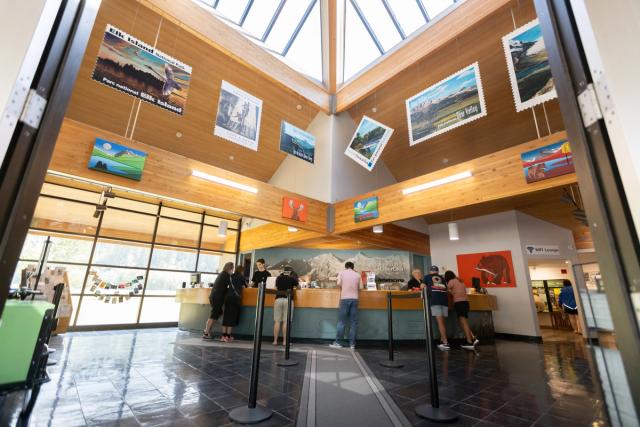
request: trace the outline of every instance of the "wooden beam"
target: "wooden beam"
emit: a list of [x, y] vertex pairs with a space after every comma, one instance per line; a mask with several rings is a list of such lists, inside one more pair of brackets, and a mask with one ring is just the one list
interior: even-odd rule
[[284, 225], [271, 223], [259, 226], [242, 232], [240, 242], [240, 252], [246, 252], [254, 250], [279, 246], [290, 246], [298, 242], [317, 238], [323, 235], [322, 233], [299, 229], [296, 233], [288, 231], [288, 227]]
[[246, 37], [219, 19], [206, 5], [190, 0], [136, 0], [142, 5], [152, 10], [194, 35], [253, 70], [266, 76], [286, 89], [294, 92], [309, 100], [325, 112], [330, 112], [330, 96], [323, 87], [287, 65], [275, 56], [251, 41]]
[[[341, 234], [382, 224], [426, 215], [490, 201], [524, 194], [554, 187], [571, 184], [577, 182], [575, 173], [548, 179], [530, 184], [526, 183], [519, 154], [559, 141], [566, 138], [566, 132], [559, 132], [549, 136], [512, 147], [479, 158], [395, 184], [335, 204], [335, 233]], [[379, 218], [359, 223], [354, 222], [353, 206], [355, 201], [369, 196], [377, 196], [379, 200]], [[401, 190], [417, 185], [454, 175], [464, 171], [471, 171], [473, 176], [454, 183], [448, 184], [404, 196]]]
[[326, 25], [322, 27], [327, 29], [327, 34], [326, 41], [327, 45], [323, 54], [328, 67], [327, 74], [326, 83], [329, 94], [335, 94], [337, 86], [337, 33], [338, 29], [337, 22], [337, 0], [322, 0], [321, 4], [326, 11]]
[[[50, 171], [61, 173], [113, 186], [127, 188], [160, 196], [227, 210], [241, 215], [294, 226], [303, 229], [326, 233], [327, 215], [327, 203], [322, 202], [289, 192], [259, 181], [167, 151], [68, 119], [65, 119], [63, 123], [49, 167]], [[96, 136], [148, 153], [141, 181], [136, 181], [88, 169], [87, 165]], [[308, 208], [308, 222], [302, 223], [282, 218], [282, 196], [288, 196], [303, 200]], [[193, 169], [257, 188], [257, 194], [239, 190], [192, 176]]]
[[410, 66], [441, 47], [490, 15], [509, 4], [513, 0], [467, 0], [450, 13], [441, 19], [434, 22], [424, 30], [410, 38], [396, 49], [388, 54], [360, 75], [337, 90], [336, 108], [338, 113], [347, 109], [374, 91], [380, 86]]
[[389, 249], [405, 250], [410, 252], [428, 255], [430, 254], [429, 241], [429, 235], [393, 224], [385, 224], [383, 233], [373, 233], [372, 228], [363, 229], [347, 233], [342, 236], [358, 241], [365, 242], [374, 247]]

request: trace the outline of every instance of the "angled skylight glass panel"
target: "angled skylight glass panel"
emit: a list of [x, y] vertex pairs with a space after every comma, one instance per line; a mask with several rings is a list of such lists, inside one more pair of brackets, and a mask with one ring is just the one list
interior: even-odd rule
[[249, 0], [219, 0], [216, 10], [228, 19], [237, 24], [239, 24], [240, 20]]
[[367, 22], [375, 35], [380, 42], [385, 52], [390, 49], [402, 40], [401, 36], [384, 6], [382, 0], [356, 0], [355, 2], [362, 12]]
[[248, 32], [252, 36], [261, 40], [265, 32], [281, 1], [282, 0], [255, 0], [252, 5], [242, 26], [244, 30]]
[[313, 0], [288, 0], [285, 4], [271, 32], [265, 42], [267, 47], [278, 53], [282, 54], [284, 49], [294, 32], [298, 24], [303, 17], [307, 9]]
[[444, 11], [456, 2], [453, 0], [418, 0], [422, 2], [430, 19], [434, 19], [438, 15]]
[[422, 26], [426, 24], [426, 22], [416, 1], [412, 0], [386, 0], [407, 37]]
[[344, 81], [348, 80], [359, 71], [379, 57], [381, 54], [379, 50], [352, 5], [350, 1], [346, 0], [345, 18], [344, 51]]
[[317, 0], [312, 10], [290, 48], [285, 57], [289, 61], [297, 68], [304, 73], [314, 78], [319, 81], [322, 81], [322, 52], [321, 25], [320, 2]]

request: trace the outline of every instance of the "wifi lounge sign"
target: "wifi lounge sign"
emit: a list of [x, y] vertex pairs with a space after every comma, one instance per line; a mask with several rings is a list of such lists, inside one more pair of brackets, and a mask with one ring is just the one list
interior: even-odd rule
[[528, 255], [537, 256], [560, 256], [560, 251], [559, 246], [553, 245], [525, 245], [525, 250]]

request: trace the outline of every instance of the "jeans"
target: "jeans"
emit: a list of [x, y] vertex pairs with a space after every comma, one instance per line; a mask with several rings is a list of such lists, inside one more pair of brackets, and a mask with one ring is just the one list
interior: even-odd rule
[[348, 318], [350, 320], [349, 341], [351, 346], [355, 345], [356, 336], [358, 324], [358, 299], [341, 299], [339, 309], [339, 319], [337, 325], [336, 343], [343, 339], [345, 326]]

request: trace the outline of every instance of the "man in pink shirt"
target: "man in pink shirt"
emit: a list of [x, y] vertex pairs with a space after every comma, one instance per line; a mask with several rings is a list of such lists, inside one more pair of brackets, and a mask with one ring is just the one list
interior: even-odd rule
[[341, 289], [341, 296], [339, 308], [339, 319], [337, 325], [337, 331], [336, 340], [329, 346], [333, 348], [343, 348], [340, 342], [344, 337], [344, 331], [347, 320], [350, 320], [349, 338], [350, 349], [355, 349], [355, 344], [358, 322], [358, 303], [359, 289], [362, 288], [362, 280], [360, 274], [354, 271], [354, 264], [351, 262], [346, 262], [344, 271], [340, 272], [337, 279], [337, 284]]

